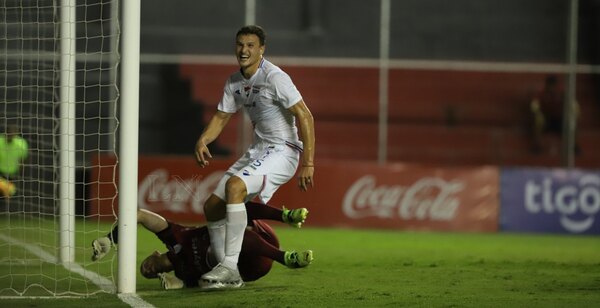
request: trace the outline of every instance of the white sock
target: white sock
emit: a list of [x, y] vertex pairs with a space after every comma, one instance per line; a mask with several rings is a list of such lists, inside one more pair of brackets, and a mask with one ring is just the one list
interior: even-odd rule
[[243, 240], [244, 233], [247, 225], [247, 214], [245, 206], [242, 202], [238, 204], [227, 204], [227, 216], [225, 242], [225, 257], [222, 263], [225, 266], [229, 268], [236, 269]]
[[225, 250], [226, 228], [226, 219], [222, 219], [217, 221], [208, 221], [207, 226], [210, 238], [211, 250], [217, 262], [222, 262], [225, 257]]

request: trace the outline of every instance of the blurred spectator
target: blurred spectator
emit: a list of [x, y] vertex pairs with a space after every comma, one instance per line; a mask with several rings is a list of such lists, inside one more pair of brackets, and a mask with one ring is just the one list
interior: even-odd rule
[[[543, 138], [544, 134], [551, 134], [561, 136], [563, 130], [564, 108], [563, 104], [565, 96], [564, 88], [555, 75], [550, 75], [546, 77], [543, 88], [538, 91], [533, 98], [530, 105], [532, 120], [532, 136], [533, 138], [532, 151], [539, 154], [544, 150]], [[579, 106], [575, 101], [575, 108], [576, 118], [579, 114]], [[579, 146], [576, 144], [576, 152], [579, 152]]]
[[16, 193], [16, 188], [13, 182], [18, 177], [22, 162], [28, 155], [28, 144], [26, 140], [18, 135], [19, 131], [17, 125], [8, 125], [5, 134], [0, 135], [0, 193], [5, 197], [10, 197]]

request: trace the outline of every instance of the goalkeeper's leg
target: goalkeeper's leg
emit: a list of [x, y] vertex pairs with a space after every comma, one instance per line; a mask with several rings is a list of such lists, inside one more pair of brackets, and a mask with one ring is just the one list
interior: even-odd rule
[[311, 264], [313, 260], [313, 254], [312, 250], [306, 250], [301, 252], [291, 251], [285, 252], [285, 265], [290, 268], [298, 268], [305, 267]]
[[[255, 269], [247, 269], [242, 267], [253, 267], [258, 268], [257, 266], [253, 266], [253, 261], [262, 257], [271, 259], [289, 268], [298, 268], [305, 267], [311, 264], [313, 260], [313, 252], [310, 250], [300, 252], [292, 251], [283, 251], [273, 245], [267, 241], [257, 233], [247, 229], [245, 232], [239, 264], [240, 272], [255, 271]], [[260, 276], [258, 272], [257, 274], [252, 276]], [[266, 273], [262, 273], [264, 276]]]
[[283, 205], [282, 209], [277, 208], [268, 204], [263, 204], [250, 201], [245, 203], [246, 209], [247, 209], [248, 221], [264, 219], [282, 222], [298, 228], [300, 228], [307, 218], [309, 212], [307, 208], [287, 209]]

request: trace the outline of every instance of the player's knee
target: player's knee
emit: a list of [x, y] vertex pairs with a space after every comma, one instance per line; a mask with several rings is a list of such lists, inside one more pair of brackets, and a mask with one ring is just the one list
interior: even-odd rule
[[236, 176], [231, 176], [228, 180], [226, 184], [226, 193], [228, 202], [243, 202], [247, 194], [246, 186], [243, 180]]
[[204, 210], [207, 220], [212, 221], [221, 219], [225, 217], [225, 201], [220, 199], [220, 198], [213, 194], [205, 201], [204, 206]]

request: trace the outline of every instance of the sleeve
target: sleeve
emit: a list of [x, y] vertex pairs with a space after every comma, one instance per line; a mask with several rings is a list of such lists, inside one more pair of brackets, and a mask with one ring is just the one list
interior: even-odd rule
[[238, 109], [238, 106], [236, 106], [233, 90], [231, 88], [231, 79], [228, 79], [225, 84], [223, 92], [223, 96], [217, 107], [219, 111], [220, 111], [228, 113], [236, 113]]
[[284, 108], [290, 108], [301, 100], [302, 100], [302, 96], [293, 83], [289, 75], [282, 71], [276, 73], [272, 75], [271, 80], [274, 88], [276, 100], [281, 103]]

